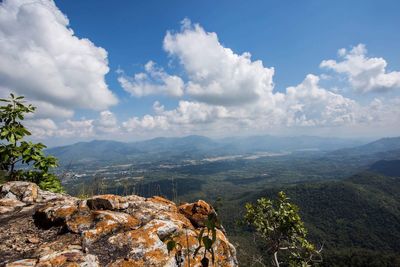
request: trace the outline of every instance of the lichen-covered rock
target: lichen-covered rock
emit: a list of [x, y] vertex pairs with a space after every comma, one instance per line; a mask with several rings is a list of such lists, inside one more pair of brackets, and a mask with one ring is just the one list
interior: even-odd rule
[[25, 267], [36, 266], [38, 260], [36, 259], [24, 259], [22, 260], [14, 261], [14, 262], [6, 264], [6, 267]]
[[[161, 197], [145, 198], [133, 195], [124, 197], [113, 195], [104, 195], [96, 196], [86, 200], [82, 200], [63, 194], [56, 194], [40, 190], [33, 184], [22, 182], [9, 182], [1, 187], [0, 212], [0, 266], [92, 266], [108, 266], [112, 267], [127, 266], [188, 266], [188, 258], [180, 255], [191, 254], [190, 261], [190, 266], [201, 266], [201, 259], [204, 254], [204, 248], [200, 249], [197, 257], [192, 256], [198, 245], [198, 236], [209, 214], [215, 214], [214, 209], [204, 201], [178, 206], [174, 203]], [[227, 239], [223, 231], [216, 229], [217, 239], [213, 246], [215, 253], [215, 266], [237, 266], [235, 249]], [[166, 244], [171, 238], [181, 245], [169, 253]]]
[[1, 199], [0, 200], [0, 215], [6, 213], [12, 212], [16, 210], [21, 207], [24, 207], [25, 205], [26, 204], [16, 199], [10, 198], [3, 198]]
[[37, 185], [33, 183], [26, 182], [20, 181], [15, 181], [13, 182], [8, 182], [2, 185], [0, 191], [0, 197], [5, 198], [13, 199], [17, 199], [25, 203], [30, 204], [36, 201], [36, 200], [38, 196], [38, 191], [39, 189]]
[[74, 266], [95, 267], [99, 266], [98, 258], [94, 255], [86, 254], [80, 250], [74, 249], [66, 250], [59, 252], [52, 253], [41, 257], [35, 266], [38, 267], [66, 266]]
[[204, 223], [207, 219], [209, 214], [215, 214], [215, 211], [212, 206], [211, 206], [203, 200], [200, 200], [194, 203], [187, 203], [180, 206], [179, 207], [179, 211], [183, 214], [191, 221], [194, 226], [199, 227], [204, 227]]
[[92, 198], [87, 200], [87, 205], [90, 209], [97, 210], [117, 210], [126, 209], [129, 205], [129, 204], [125, 198], [117, 195], [113, 195], [109, 194], [107, 195], [103, 195], [95, 196]]

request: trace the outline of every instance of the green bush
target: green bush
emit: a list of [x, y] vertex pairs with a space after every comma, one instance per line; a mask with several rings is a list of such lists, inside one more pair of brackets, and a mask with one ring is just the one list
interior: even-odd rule
[[289, 202], [289, 200], [283, 192], [279, 192], [277, 200], [272, 200], [265, 198], [260, 198], [255, 205], [248, 203], [246, 206], [245, 222], [255, 229], [256, 233], [266, 242], [266, 250], [270, 256], [274, 266], [279, 266], [282, 264], [292, 266], [309, 266], [314, 263], [323, 261], [320, 255], [321, 250], [317, 250], [313, 244], [306, 239], [307, 231], [299, 215], [297, 206]]
[[[47, 147], [41, 143], [34, 143], [29, 141], [25, 141], [24, 138], [31, 135], [21, 122], [24, 120], [25, 114], [33, 113], [36, 108], [31, 105], [25, 105], [24, 96], [15, 96], [11, 93], [9, 99], [0, 99], [4, 104], [0, 108], [0, 138], [1, 142], [0, 147], [0, 171], [2, 174], [2, 180], [9, 181], [17, 180], [30, 181], [39, 185], [42, 189], [57, 192], [63, 192], [60, 180], [53, 174], [49, 173], [49, 169], [57, 167], [58, 163], [57, 159], [52, 156], [46, 156], [42, 150]], [[29, 170], [16, 169], [19, 165], [27, 165]]]

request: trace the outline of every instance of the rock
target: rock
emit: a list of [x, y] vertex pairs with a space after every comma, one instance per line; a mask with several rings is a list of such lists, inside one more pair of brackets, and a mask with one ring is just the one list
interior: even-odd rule
[[55, 202], [55, 203], [52, 202], [42, 208], [38, 209], [34, 215], [34, 219], [36, 224], [43, 228], [47, 229], [54, 226], [65, 226], [67, 221], [73, 214], [77, 212], [78, 208], [77, 204], [72, 202], [73, 203], [67, 203], [63, 204]]
[[86, 254], [79, 250], [67, 250], [46, 255], [40, 258], [38, 263], [37, 263], [36, 267], [59, 266], [76, 266], [95, 267], [99, 266], [98, 258], [94, 255]]
[[129, 205], [129, 204], [123, 197], [115, 195], [109, 195], [111, 194], [107, 195], [103, 195], [95, 196], [92, 198], [87, 200], [87, 205], [90, 209], [95, 210], [117, 210], [126, 209]]
[[36, 244], [40, 242], [40, 240], [38, 238], [34, 237], [28, 237], [27, 240], [28, 243]]
[[202, 200], [198, 200], [200, 201], [193, 203], [182, 204], [184, 205], [179, 206], [179, 212], [181, 213], [190, 220], [195, 227], [203, 227], [205, 226], [205, 222], [208, 218], [208, 215], [213, 214], [215, 214], [215, 211], [211, 205]]
[[62, 201], [71, 197], [65, 194], [55, 193], [39, 189], [38, 192], [38, 197], [36, 200], [36, 202], [42, 203], [46, 203], [52, 201]]
[[91, 229], [94, 223], [94, 215], [90, 212], [86, 212], [82, 211], [73, 216], [68, 220], [66, 221], [66, 225], [69, 231], [79, 234], [87, 230]]
[[83, 239], [86, 244], [92, 243], [102, 237], [119, 230], [129, 230], [137, 228], [140, 226], [140, 222], [136, 219], [128, 214], [124, 213], [117, 212], [111, 211], [96, 211], [92, 213], [96, 223], [93, 228], [89, 230], [83, 231]]
[[39, 189], [37, 185], [33, 183], [20, 181], [11, 181], [13, 182], [8, 182], [2, 185], [0, 191], [0, 196], [3, 198], [14, 198], [28, 204], [35, 202], [38, 196], [38, 191]]
[[3, 198], [1, 199], [0, 200], [0, 215], [6, 213], [12, 212], [19, 208], [20, 207], [24, 207], [25, 205], [25, 203], [13, 198]]
[[24, 267], [35, 266], [37, 262], [37, 260], [35, 259], [23, 259], [25, 260], [21, 260], [6, 264], [5, 266], [8, 267]]
[[[93, 197], [87, 200], [82, 200], [63, 194], [59, 194], [38, 190], [35, 196], [35, 185], [23, 182], [12, 182], [1, 186], [0, 211], [4, 211], [0, 219], [0, 266], [34, 266], [38, 267], [49, 266], [108, 266], [112, 267], [125, 266], [187, 266], [187, 257], [181, 257], [188, 251], [193, 252], [199, 246], [197, 237], [202, 228], [209, 214], [215, 214], [214, 209], [204, 201], [186, 204], [177, 207], [175, 203], [161, 197], [145, 198], [133, 195], [124, 197], [112, 195], [102, 195]], [[215, 258], [215, 266], [237, 266], [236, 254], [235, 249], [227, 239], [223, 231], [216, 229], [217, 239], [214, 244]], [[201, 260], [204, 253], [203, 247], [195, 258], [191, 255], [190, 266], [201, 266]], [[167, 249], [167, 242], [173, 239], [182, 246], [181, 251], [177, 248], [169, 253]]]

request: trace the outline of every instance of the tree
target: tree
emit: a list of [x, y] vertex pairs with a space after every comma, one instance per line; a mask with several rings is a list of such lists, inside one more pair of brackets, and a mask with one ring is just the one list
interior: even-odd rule
[[290, 203], [284, 192], [279, 192], [277, 200], [273, 201], [266, 198], [259, 199], [255, 205], [247, 203], [246, 206], [245, 222], [255, 229], [257, 233], [262, 239], [266, 241], [267, 248], [267, 252], [271, 257], [274, 266], [280, 266], [282, 258], [286, 259], [285, 266], [309, 266], [314, 262], [320, 262], [322, 259], [320, 253], [322, 249], [316, 250], [315, 246], [306, 239], [307, 231], [298, 213], [298, 207]]
[[[58, 165], [56, 157], [51, 156], [46, 156], [42, 150], [47, 147], [41, 143], [34, 143], [23, 139], [31, 134], [21, 122], [24, 120], [26, 114], [33, 113], [36, 109], [34, 106], [25, 104], [23, 96], [15, 96], [11, 93], [9, 99], [0, 99], [4, 104], [0, 108], [0, 142], [0, 169], [5, 175], [6, 180], [21, 180], [34, 182], [38, 184], [42, 189], [57, 192], [63, 191], [60, 181], [55, 175], [49, 172], [50, 168], [54, 168]], [[22, 165], [26, 165], [28, 169], [16, 169]]]

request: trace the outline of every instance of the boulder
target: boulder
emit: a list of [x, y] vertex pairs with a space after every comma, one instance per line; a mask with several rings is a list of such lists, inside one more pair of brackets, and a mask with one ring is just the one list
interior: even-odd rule
[[217, 215], [213, 207], [206, 202], [202, 200], [200, 200], [194, 203], [189, 203], [183, 204], [179, 206], [179, 212], [181, 213], [190, 220], [192, 224], [196, 227], [203, 227], [205, 226], [205, 222], [208, 218], [209, 215], [213, 214]]
[[[184, 204], [178, 207], [175, 203], [161, 197], [145, 198], [133, 195], [124, 197], [113, 195], [102, 195], [83, 200], [72, 197], [65, 194], [58, 194], [39, 190], [36, 185], [24, 182], [11, 182], [1, 186], [0, 214], [0, 266], [108, 266], [188, 266], [187, 257], [180, 257], [188, 252], [193, 253], [199, 245], [197, 238], [209, 214], [215, 214], [214, 209], [207, 203], [201, 200], [197, 202]], [[216, 229], [217, 239], [213, 246], [215, 253], [215, 266], [237, 266], [236, 254], [235, 249], [229, 241], [222, 230]], [[201, 266], [201, 259], [204, 254], [204, 248], [200, 248], [198, 256], [190, 258], [190, 266]], [[171, 239], [182, 245], [168, 253], [167, 244]], [[211, 259], [211, 255], [206, 255]]]
[[3, 214], [12, 212], [20, 208], [25, 206], [25, 203], [13, 198], [3, 198], [1, 199], [0, 200], [0, 215]]
[[33, 204], [31, 203], [35, 202], [38, 197], [38, 193], [39, 189], [37, 185], [33, 183], [20, 181], [11, 181], [13, 182], [8, 182], [2, 185], [0, 189], [0, 197], [3, 198], [16, 199], [28, 204]]
[[94, 196], [94, 197], [87, 200], [87, 205], [90, 209], [95, 210], [117, 210], [126, 209], [129, 205], [129, 203], [122, 197], [121, 196], [108, 194], [109, 195], [104, 195]]

